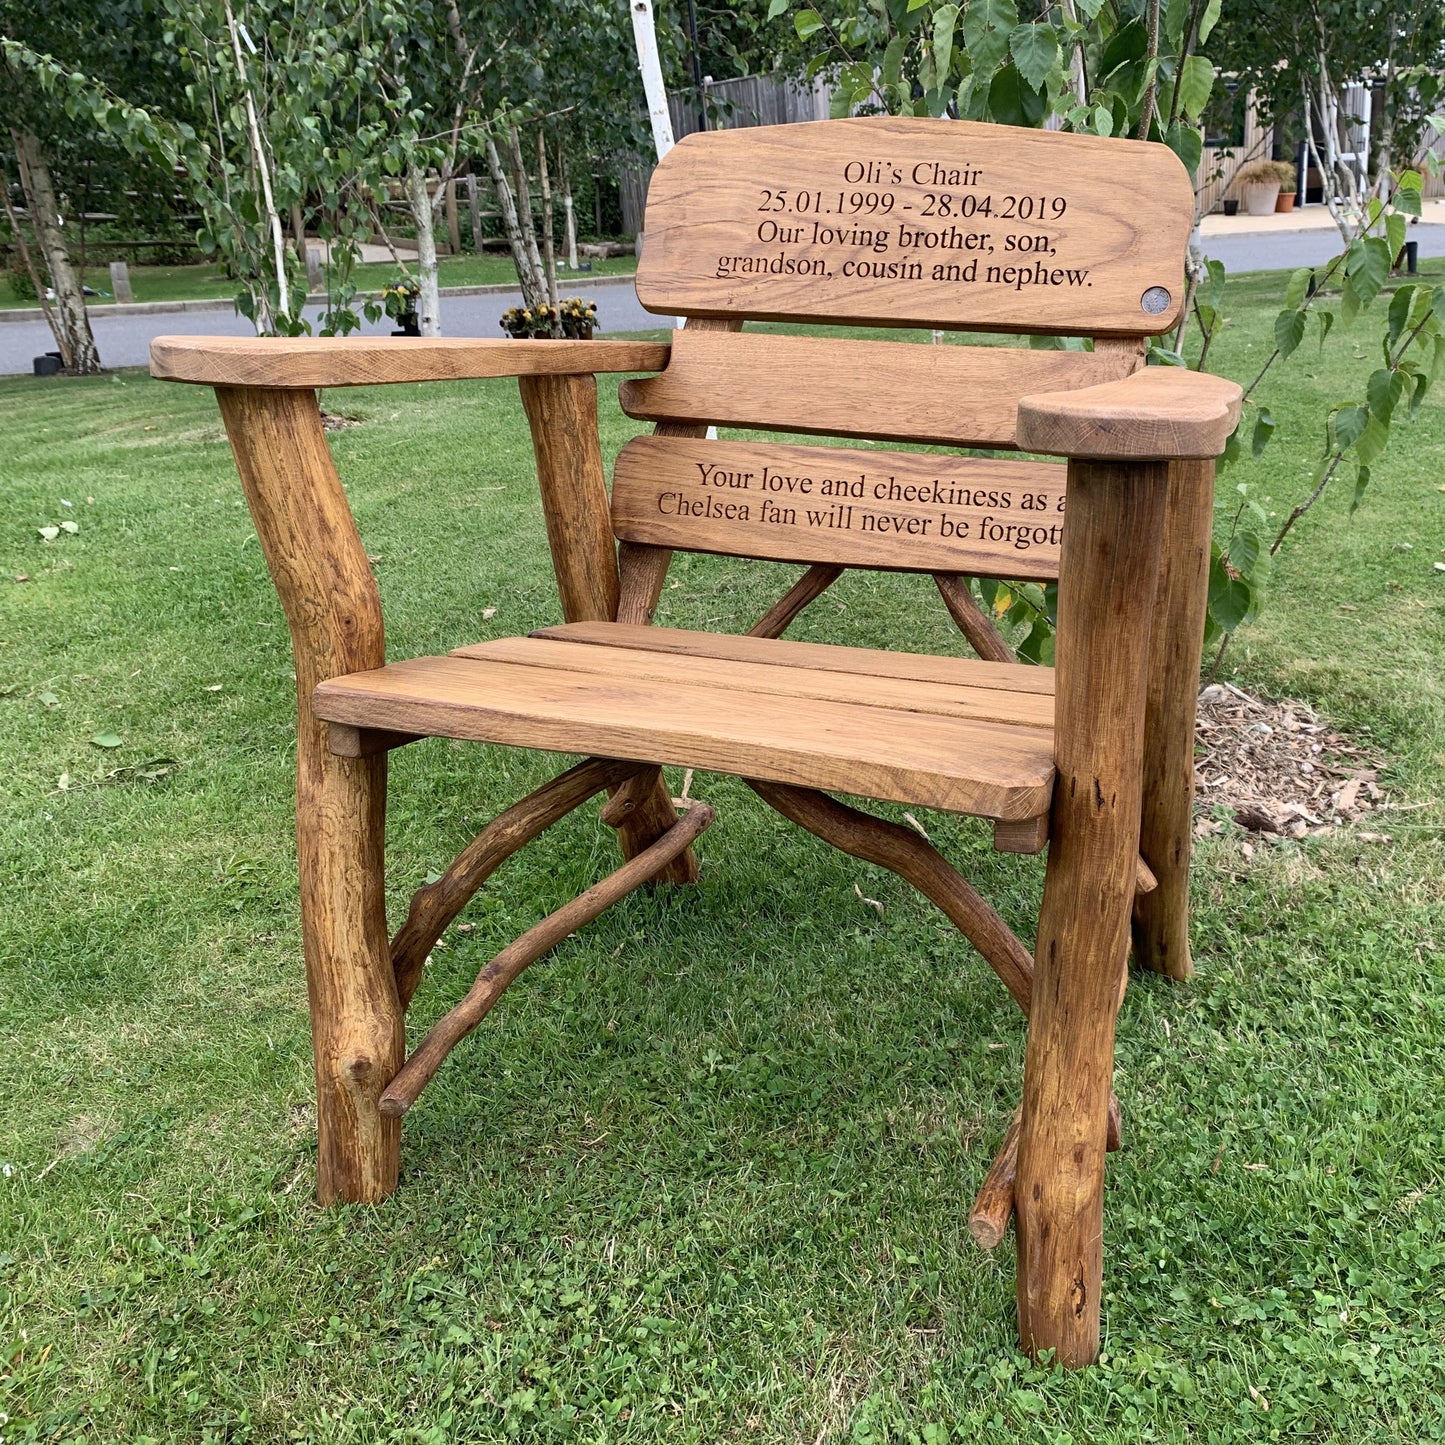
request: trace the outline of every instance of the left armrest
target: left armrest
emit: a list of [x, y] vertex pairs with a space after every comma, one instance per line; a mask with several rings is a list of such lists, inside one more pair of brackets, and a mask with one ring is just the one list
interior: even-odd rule
[[1021, 450], [1080, 459], [1119, 460], [1213, 459], [1221, 453], [1238, 420], [1242, 398], [1241, 386], [1223, 378], [1174, 367], [1146, 367], [1123, 379], [1075, 391], [1032, 395], [1019, 400], [1015, 442]]
[[221, 386], [296, 389], [520, 376], [544, 376], [661, 371], [667, 366], [671, 348], [666, 344], [612, 340], [427, 338], [383, 339], [373, 337], [291, 338], [162, 336], [151, 344], [151, 374], [158, 379]]

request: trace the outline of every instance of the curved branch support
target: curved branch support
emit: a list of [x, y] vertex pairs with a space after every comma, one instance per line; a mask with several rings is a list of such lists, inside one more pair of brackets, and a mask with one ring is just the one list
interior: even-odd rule
[[645, 764], [605, 759], [589, 759], [556, 777], [490, 821], [440, 878], [414, 892], [406, 920], [391, 942], [391, 959], [401, 1006], [407, 1007], [419, 984], [426, 957], [438, 939], [489, 876], [513, 854], [604, 788], [615, 786], [647, 768]]
[[992, 620], [973, 597], [968, 578], [960, 574], [934, 573], [933, 578], [950, 615], [980, 658], [994, 662], [1016, 663], [1018, 659]]
[[504, 991], [522, 972], [570, 935], [645, 882], [685, 850], [714, 819], [713, 809], [699, 803], [654, 843], [605, 878], [530, 929], [496, 955], [482, 971], [462, 1002], [440, 1019], [382, 1093], [379, 1110], [389, 1118], [398, 1118], [409, 1110], [454, 1047], [480, 1023]]
[[844, 852], [889, 869], [917, 888], [947, 915], [996, 972], [1025, 1014], [1029, 1013], [1033, 964], [1029, 952], [987, 901], [924, 839], [903, 827], [854, 809], [814, 790], [746, 778], [748, 786], [784, 817]]
[[803, 575], [747, 632], [748, 636], [773, 639], [781, 637], [792, 622], [842, 575], [846, 568], [833, 564], [814, 564], [807, 569]]

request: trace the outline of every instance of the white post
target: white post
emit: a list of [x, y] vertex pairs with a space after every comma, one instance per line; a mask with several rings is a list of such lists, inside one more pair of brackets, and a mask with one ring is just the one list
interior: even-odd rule
[[[667, 98], [656, 40], [652, 0], [631, 0], [631, 15], [639, 66], [642, 76], [657, 157], [659, 163], [673, 147], [674, 141]], [[674, 328], [681, 329], [685, 323], [685, 318], [675, 317]], [[638, 254], [640, 260], [645, 237], [639, 235]]]
[[657, 158], [660, 162], [674, 145], [669, 109], [656, 39], [652, 0], [631, 0], [631, 15], [635, 41], [649, 112]]
[[114, 261], [108, 264], [113, 296], [116, 303], [125, 304], [132, 303], [134, 299], [126, 261]]

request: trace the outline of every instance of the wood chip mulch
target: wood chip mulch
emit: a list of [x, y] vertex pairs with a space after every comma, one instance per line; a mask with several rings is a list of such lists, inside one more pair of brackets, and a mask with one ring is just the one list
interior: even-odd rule
[[[1196, 834], [1220, 833], [1225, 826], [1219, 810], [1227, 807], [1236, 823], [1253, 833], [1285, 838], [1330, 834], [1346, 823], [1371, 823], [1375, 812], [1391, 805], [1378, 777], [1386, 759], [1326, 723], [1303, 702], [1259, 699], [1228, 683], [1214, 683], [1200, 693], [1196, 740]], [[1359, 830], [1353, 835], [1363, 841], [1389, 842], [1388, 834]]]

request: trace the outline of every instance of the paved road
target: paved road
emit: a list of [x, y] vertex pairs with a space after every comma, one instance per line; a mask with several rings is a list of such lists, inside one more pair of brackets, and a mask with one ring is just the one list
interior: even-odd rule
[[[253, 335], [249, 322], [228, 311], [111, 316], [99, 307], [91, 315], [102, 362], [109, 367], [146, 365], [151, 338], [166, 334]], [[1230, 272], [1277, 269], [1322, 264], [1338, 253], [1338, 237], [1333, 230], [1206, 238], [1205, 253], [1224, 262]], [[519, 293], [443, 298], [442, 307], [444, 333], [455, 336], [500, 337], [497, 320], [503, 310], [522, 301]], [[630, 285], [598, 286], [590, 293], [598, 303], [600, 326], [608, 333], [653, 329], [666, 322], [642, 310]], [[53, 348], [53, 341], [43, 322], [0, 324], [0, 375], [30, 372], [33, 357]], [[1445, 225], [1412, 226], [1410, 238], [1420, 241], [1420, 256], [1445, 256]], [[364, 331], [388, 332], [389, 322]]]
[[[150, 340], [159, 335], [254, 335], [250, 322], [228, 310], [109, 316], [103, 307], [91, 312], [93, 329], [103, 365], [110, 367], [147, 365]], [[502, 338], [497, 319], [506, 308], [522, 303], [519, 293], [442, 298], [443, 329], [447, 335]], [[606, 333], [652, 329], [669, 324], [666, 319], [652, 316], [641, 308], [630, 285], [599, 286], [587, 294], [598, 303], [599, 324]], [[44, 322], [0, 324], [0, 375], [31, 372], [34, 357], [54, 348], [54, 341]], [[385, 320], [375, 327], [363, 325], [363, 332], [388, 334], [393, 324]], [[315, 323], [320, 311], [308, 309], [307, 316]]]
[[[1253, 234], [1225, 237], [1204, 237], [1205, 254], [1223, 262], [1228, 272], [1238, 272], [1292, 268], [1325, 264], [1336, 256], [1341, 248], [1338, 232], [1332, 228], [1272, 235]], [[1445, 255], [1445, 225], [1429, 224], [1410, 227], [1408, 238], [1419, 242], [1420, 257], [1437, 257]]]

